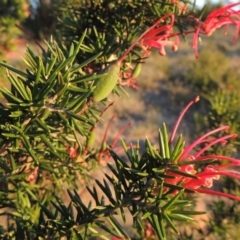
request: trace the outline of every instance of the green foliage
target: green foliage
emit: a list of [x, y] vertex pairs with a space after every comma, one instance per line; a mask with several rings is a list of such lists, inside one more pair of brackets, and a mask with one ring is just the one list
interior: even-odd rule
[[[110, 173], [105, 173], [105, 178], [101, 181], [97, 179], [95, 181], [97, 188], [86, 187], [93, 200], [86, 204], [84, 204], [76, 191], [68, 191], [71, 200], [69, 205], [65, 205], [60, 198], [55, 195], [51, 202], [52, 208], [46, 208], [46, 204], [39, 201], [41, 208], [39, 221], [32, 226], [37, 232], [38, 236], [47, 239], [58, 239], [63, 236], [72, 239], [72, 235], [76, 235], [80, 239], [87, 239], [91, 236], [95, 235], [105, 239], [105, 236], [113, 235], [121, 238], [130, 238], [129, 234], [121, 225], [115, 215], [121, 215], [123, 222], [126, 222], [126, 214], [130, 214], [133, 219], [133, 227], [138, 229], [139, 237], [144, 236], [144, 221], [148, 220], [159, 239], [166, 239], [166, 233], [164, 229], [168, 224], [177, 234], [178, 231], [172, 221], [192, 221], [192, 215], [201, 214], [203, 213], [187, 209], [191, 205], [190, 201], [180, 199], [184, 191], [181, 185], [172, 185], [164, 182], [164, 178], [172, 178], [166, 172], [177, 172], [178, 165], [174, 163], [182, 147], [181, 138], [178, 141], [175, 147], [170, 151], [165, 124], [163, 128], [164, 133], [159, 132], [159, 148], [167, 150], [161, 154], [146, 138], [145, 146], [141, 149], [139, 143], [129, 149], [123, 141], [121, 142], [126, 153], [127, 159], [120, 156], [110, 149], [111, 154], [115, 165], [108, 163]], [[104, 195], [100, 197], [97, 192], [98, 187]], [[174, 196], [171, 193], [178, 191]], [[29, 224], [32, 224], [30, 217]], [[179, 170], [179, 174], [183, 174]]]
[[[76, 183], [77, 176], [83, 172], [87, 176], [87, 169], [91, 169], [91, 163], [86, 167], [82, 167], [82, 162], [77, 162], [77, 158], [70, 155], [69, 148], [77, 143], [78, 154], [83, 155], [83, 146], [79, 139], [81, 135], [86, 138], [97, 119], [95, 107], [88, 102], [88, 97], [92, 94], [94, 80], [103, 75], [85, 74], [82, 68], [94, 59], [94, 57], [81, 64], [74, 63], [76, 55], [81, 49], [84, 34], [78, 43], [73, 43], [69, 51], [65, 52], [58, 47], [57, 43], [52, 40], [48, 43], [48, 48], [39, 58], [28, 48], [25, 61], [29, 69], [25, 73], [2, 62], [1, 64], [8, 69], [8, 78], [11, 83], [11, 89], [1, 88], [0, 91], [8, 103], [0, 105], [1, 118], [0, 122], [1, 136], [0, 146], [1, 150], [1, 177], [2, 181], [1, 208], [9, 206], [9, 210], [3, 214], [9, 216], [10, 222], [14, 219], [16, 224], [19, 224], [20, 229], [15, 231], [27, 231], [30, 225], [39, 221], [41, 207], [36, 202], [48, 205], [51, 198], [52, 191], [60, 190], [64, 182], [72, 185]], [[20, 239], [32, 239], [31, 234], [22, 232]]]
[[[192, 205], [193, 201], [185, 197], [186, 190], [183, 186], [184, 180], [174, 183], [169, 182], [177, 175], [182, 179], [198, 179], [195, 175], [180, 169], [186, 162], [179, 163], [178, 160], [184, 149], [184, 141], [181, 135], [174, 144], [169, 139], [165, 123], [159, 131], [159, 140], [157, 148], [147, 139], [142, 147], [139, 142], [129, 146], [122, 140], [122, 145], [125, 155], [118, 154], [112, 147], [106, 145], [106, 132], [99, 147], [94, 145], [96, 126], [109, 106], [107, 101], [111, 92], [119, 94], [118, 88], [128, 84], [126, 74], [132, 64], [136, 65], [132, 68], [134, 77], [139, 75], [144, 60], [141, 55], [144, 50], [134, 41], [159, 18], [167, 14], [173, 14], [176, 18], [172, 24], [182, 32], [185, 19], [194, 12], [183, 12], [179, 4], [174, 4], [170, 1], [90, 1], [60, 0], [48, 4], [44, 1], [40, 1], [35, 14], [27, 23], [35, 26], [39, 37], [49, 35], [44, 29], [48, 25], [51, 34], [56, 26], [56, 42], [51, 37], [39, 57], [28, 47], [25, 58], [26, 70], [20, 70], [4, 62], [0, 64], [7, 69], [7, 76], [11, 85], [9, 89], [1, 87], [0, 91], [4, 98], [4, 103], [0, 103], [0, 203], [1, 215], [7, 218], [0, 230], [1, 239], [59, 239], [63, 237], [67, 239], [88, 239], [92, 237], [107, 239], [113, 236], [124, 239], [129, 239], [133, 236], [124, 228], [122, 222], [126, 223], [129, 215], [133, 221], [132, 228], [136, 231], [135, 237], [139, 239], [146, 237], [146, 222], [152, 231], [152, 236], [161, 239], [170, 239], [168, 230], [183, 237], [178, 225], [191, 222], [194, 216], [203, 213], [194, 210]], [[203, 53], [198, 63], [191, 66], [193, 70], [187, 77], [204, 94], [217, 87], [228, 86], [235, 75], [231, 75], [223, 55], [218, 53], [218, 62], [213, 57]], [[217, 91], [209, 99], [211, 112], [207, 122], [209, 129], [225, 123], [232, 124], [239, 115], [238, 111], [239, 101], [237, 92]], [[21, 1], [4, 1], [6, 15], [2, 19], [3, 42], [9, 44], [9, 39], [16, 35], [12, 17], [20, 21], [26, 17], [24, 11], [19, 11]], [[103, 153], [113, 160], [108, 163], [108, 170], [104, 174], [103, 180], [94, 178], [94, 185], [88, 185], [93, 169], [99, 166]], [[85, 204], [78, 191], [81, 186], [92, 198]], [[63, 193], [67, 189], [70, 202], [65, 201]], [[169, 19], [165, 18], [159, 25], [169, 24]], [[236, 120], [233, 131], [239, 131], [239, 125]], [[8, 8], [15, 4], [14, 12]], [[212, 227], [212, 232], [221, 231]], [[187, 192], [195, 192], [189, 188]]]
[[[73, 62], [81, 47], [84, 34], [78, 43], [73, 44], [69, 52], [63, 52], [53, 40], [49, 42], [47, 51], [43, 53], [42, 58], [35, 56], [32, 51], [28, 49], [25, 62], [29, 66], [27, 72], [23, 72], [4, 63], [0, 63], [11, 71], [8, 72], [8, 78], [11, 83], [11, 90], [4, 88], [0, 89], [2, 94], [8, 102], [6, 105], [1, 104], [1, 133], [2, 137], [1, 142], [1, 149], [14, 149], [6, 154], [18, 154], [19, 158], [25, 157], [25, 161], [20, 161], [19, 166], [15, 166], [14, 172], [28, 162], [35, 167], [44, 163], [44, 169], [49, 171], [55, 175], [53, 178], [58, 178], [68, 173], [70, 167], [66, 168], [71, 163], [70, 159], [66, 159], [67, 155], [67, 146], [71, 146], [77, 142], [80, 153], [83, 147], [79, 140], [79, 135], [86, 137], [97, 119], [94, 108], [88, 100], [93, 90], [93, 82], [102, 75], [86, 74], [81, 70], [85, 65], [93, 60], [93, 58], [82, 64], [77, 64]], [[55, 166], [62, 166], [65, 170], [61, 172]], [[28, 154], [31, 160], [28, 159]]]

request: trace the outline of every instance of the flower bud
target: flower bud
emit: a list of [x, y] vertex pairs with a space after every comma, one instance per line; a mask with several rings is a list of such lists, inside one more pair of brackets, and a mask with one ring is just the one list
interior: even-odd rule
[[142, 63], [138, 63], [135, 67], [132, 73], [132, 78], [137, 78], [139, 75], [141, 71], [142, 67]]
[[86, 145], [89, 150], [90, 147], [91, 149], [94, 144], [96, 135], [95, 132], [92, 131], [87, 139], [87, 141]]

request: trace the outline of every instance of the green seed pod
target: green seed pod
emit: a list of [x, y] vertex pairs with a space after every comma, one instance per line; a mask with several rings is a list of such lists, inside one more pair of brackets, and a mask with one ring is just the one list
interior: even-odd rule
[[88, 137], [87, 140], [86, 145], [88, 149], [93, 147], [95, 140], [96, 135], [94, 131], [92, 131]]
[[101, 151], [103, 151], [107, 150], [107, 143], [105, 142], [103, 142], [101, 147]]
[[117, 62], [110, 64], [108, 67], [103, 70], [103, 73], [106, 73], [106, 75], [99, 79], [93, 92], [93, 100], [96, 102], [98, 102], [102, 100], [108, 96], [114, 88], [116, 85], [118, 80], [120, 68], [120, 66], [119, 62]]
[[132, 78], [134, 78], [138, 77], [141, 71], [142, 67], [142, 63], [138, 63], [135, 67], [132, 73]]

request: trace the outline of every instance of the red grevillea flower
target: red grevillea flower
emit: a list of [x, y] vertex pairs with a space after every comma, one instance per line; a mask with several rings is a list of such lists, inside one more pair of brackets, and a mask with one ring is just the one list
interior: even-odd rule
[[[205, 134], [184, 148], [176, 163], [180, 166], [180, 171], [190, 174], [195, 176], [195, 178], [191, 177], [187, 177], [176, 173], [169, 172], [168, 174], [175, 177], [172, 179], [165, 179], [165, 183], [176, 184], [181, 184], [185, 189], [197, 191], [197, 192], [221, 196], [240, 201], [240, 197], [225, 193], [224, 193], [208, 189], [213, 186], [213, 180], [218, 180], [222, 176], [226, 176], [231, 177], [236, 179], [240, 179], [240, 172], [232, 169], [234, 167], [240, 167], [240, 160], [235, 159], [230, 157], [219, 155], [208, 155], [204, 153], [212, 146], [219, 143], [224, 145], [228, 139], [234, 138], [238, 135], [234, 134], [226, 134], [225, 136], [217, 138], [212, 137], [213, 134], [228, 130], [230, 126], [222, 126]], [[184, 115], [191, 105], [199, 100], [199, 97], [197, 97], [189, 103], [184, 109], [180, 115], [175, 125], [172, 133], [170, 137], [170, 144], [172, 144], [178, 127]], [[210, 164], [205, 167], [201, 172], [197, 172], [197, 171], [194, 167], [196, 162], [201, 162], [207, 164], [203, 161], [208, 161], [210, 160], [220, 162], [220, 164], [216, 165]], [[196, 147], [203, 143], [207, 144], [199, 150], [195, 150], [195, 146]]]
[[[203, 23], [198, 18], [192, 17], [188, 17], [186, 21], [190, 23], [196, 29], [193, 31], [184, 31], [184, 33], [174, 32], [175, 15], [170, 13], [163, 16], [159, 19], [138, 38], [135, 42], [124, 55], [125, 56], [132, 48], [137, 43], [144, 49], [143, 58], [149, 55], [152, 48], [158, 48], [160, 55], [164, 56], [166, 55], [165, 46], [171, 46], [173, 51], [177, 51], [179, 46], [179, 36], [185, 34], [193, 34], [193, 39], [192, 46], [195, 50], [195, 55], [198, 59], [198, 40], [200, 35], [203, 34], [209, 36], [217, 29], [223, 26], [227, 26], [225, 33], [226, 35], [230, 25], [235, 26], [235, 33], [232, 41], [235, 42], [239, 34], [240, 28], [240, 11], [233, 8], [240, 4], [240, 3], [233, 3], [217, 9], [212, 11], [207, 17]], [[178, 6], [180, 12], [187, 12], [187, 9], [185, 5], [180, 4], [178, 0], [172, 0], [172, 2]]]
[[[145, 50], [144, 55], [145, 56], [149, 54], [152, 48], [156, 48], [159, 50], [159, 54], [163, 56], [165, 56], [166, 55], [165, 46], [171, 46], [173, 51], [177, 51], [178, 49], [179, 41], [179, 37], [178, 35], [173, 33], [173, 29], [174, 25], [175, 17], [173, 14], [166, 14], [166, 15], [162, 17], [156, 22], [155, 23], [152, 28], [145, 33], [142, 37], [140, 41], [140, 46]], [[168, 40], [174, 36], [175, 40], [176, 41]], [[170, 23], [163, 23], [165, 21]], [[164, 24], [159, 26], [162, 23]]]
[[240, 11], [234, 10], [233, 8], [240, 4], [240, 3], [232, 3], [234, 4], [229, 4], [225, 6], [212, 11], [207, 17], [204, 22], [200, 22], [198, 19], [194, 19], [197, 25], [196, 29], [194, 32], [193, 43], [193, 47], [195, 50], [195, 54], [197, 58], [198, 56], [198, 38], [200, 34], [203, 34], [209, 36], [217, 29], [223, 27], [221, 26], [226, 26], [227, 28], [225, 34], [227, 34], [227, 31], [229, 27], [229, 25], [231, 25], [235, 26], [235, 33], [232, 41], [235, 42], [239, 34], [240, 24]]

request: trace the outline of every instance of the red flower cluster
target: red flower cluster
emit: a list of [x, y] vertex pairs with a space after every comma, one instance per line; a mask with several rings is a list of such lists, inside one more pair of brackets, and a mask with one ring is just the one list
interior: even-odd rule
[[[165, 21], [169, 20], [169, 23], [161, 25], [157, 27], [152, 28], [144, 34], [141, 40], [140, 39], [140, 44], [145, 51], [143, 55], [147, 55], [151, 50], [151, 48], [156, 48], [159, 50], [159, 54], [163, 56], [165, 56], [166, 55], [165, 46], [171, 46], [174, 52], [178, 50], [179, 40], [179, 36], [173, 33], [173, 29], [174, 25], [175, 17], [173, 14], [167, 14], [158, 20], [154, 25], [155, 27]], [[170, 40], [171, 37], [175, 37], [175, 41]]]
[[[217, 9], [213, 11], [209, 14], [204, 22], [201, 22], [198, 18], [191, 17], [187, 20], [191, 20], [194, 24], [195, 29], [192, 31], [186, 31], [183, 33], [174, 32], [173, 26], [174, 28], [175, 16], [172, 14], [168, 14], [162, 17], [149, 29], [142, 36], [138, 44], [145, 50], [143, 55], [145, 56], [149, 54], [152, 48], [157, 48], [160, 54], [164, 56], [166, 55], [165, 46], [171, 46], [174, 51], [178, 51], [179, 41], [179, 35], [186, 34], [193, 34], [193, 39], [192, 46], [195, 50], [195, 56], [198, 57], [198, 40], [201, 34], [209, 36], [217, 29], [223, 26], [227, 26], [227, 31], [230, 24], [236, 27], [235, 34], [233, 40], [234, 41], [236, 40], [239, 34], [240, 24], [240, 11], [234, 10], [233, 8], [240, 4], [240, 3], [233, 3]], [[172, 38], [176, 39], [174, 41], [170, 40]]]
[[[191, 177], [186, 177], [182, 175], [170, 172], [168, 174], [175, 177], [172, 179], [166, 178], [164, 182], [176, 185], [181, 183], [182, 187], [189, 190], [193, 190], [201, 193], [205, 193], [210, 194], [227, 197], [236, 200], [240, 201], [240, 197], [225, 193], [220, 192], [213, 190], [207, 189], [213, 187], [213, 180], [218, 180], [221, 176], [225, 176], [232, 177], [236, 179], [240, 179], [240, 173], [237, 171], [232, 169], [232, 167], [240, 167], [240, 160], [235, 159], [230, 157], [219, 155], [203, 155], [210, 147], [218, 143], [225, 144], [228, 139], [234, 138], [238, 135], [234, 134], [229, 134], [218, 138], [210, 137], [214, 134], [219, 132], [228, 130], [230, 126], [222, 126], [205, 134], [184, 148], [176, 163], [180, 166], [180, 171], [190, 174], [195, 176], [195, 178]], [[191, 105], [199, 100], [199, 97], [197, 97], [187, 105], [180, 115], [176, 123], [170, 138], [170, 145], [174, 139], [179, 124], [183, 117], [185, 113]], [[198, 162], [206, 163], [210, 160], [213, 161], [222, 162], [222, 164], [215, 165], [211, 164], [206, 166], [201, 172], [197, 172], [195, 168], [195, 163]], [[202, 148], [194, 153], [195, 147], [202, 143], [206, 143], [205, 147]]]
[[200, 34], [205, 34], [203, 35], [209, 36], [217, 29], [223, 27], [221, 26], [226, 26], [227, 28], [225, 34], [226, 32], [226, 35], [230, 25], [232, 25], [236, 27], [234, 38], [232, 39], [233, 43], [238, 38], [240, 26], [240, 12], [239, 10], [237, 11], [233, 9], [235, 7], [240, 4], [240, 3], [233, 3], [217, 9], [213, 11], [209, 14], [204, 22], [200, 22], [201, 21], [195, 20], [199, 22], [198, 24], [195, 31], [194, 32], [193, 43], [193, 47], [195, 50], [195, 54], [197, 58], [198, 56], [198, 38]]

